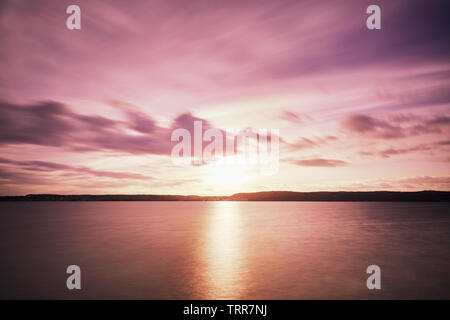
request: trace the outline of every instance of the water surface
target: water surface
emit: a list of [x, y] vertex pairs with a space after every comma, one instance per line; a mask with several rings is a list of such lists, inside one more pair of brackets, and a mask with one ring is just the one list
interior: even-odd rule
[[[2, 202], [0, 206], [0, 298], [116, 299], [365, 299], [450, 298], [450, 203], [364, 202]], [[80, 265], [82, 272], [82, 290], [70, 292], [66, 287], [66, 267], [72, 264]], [[366, 286], [366, 267], [373, 264], [380, 265], [382, 274], [382, 290], [368, 290]]]

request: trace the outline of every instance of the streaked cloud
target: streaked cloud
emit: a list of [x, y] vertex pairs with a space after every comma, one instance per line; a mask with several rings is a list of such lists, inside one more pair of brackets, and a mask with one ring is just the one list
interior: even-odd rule
[[320, 167], [335, 167], [344, 166], [348, 165], [348, 163], [344, 161], [340, 160], [332, 159], [314, 158], [316, 159], [311, 159], [299, 160], [293, 161], [293, 163], [299, 166]]

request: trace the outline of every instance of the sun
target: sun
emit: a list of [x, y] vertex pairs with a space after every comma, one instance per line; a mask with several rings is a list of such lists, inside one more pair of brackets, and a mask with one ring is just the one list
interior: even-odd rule
[[207, 173], [204, 179], [206, 183], [217, 185], [230, 185], [241, 184], [251, 179], [254, 165], [250, 164], [245, 161], [241, 161], [242, 159], [238, 156], [232, 156], [219, 159], [207, 165]]

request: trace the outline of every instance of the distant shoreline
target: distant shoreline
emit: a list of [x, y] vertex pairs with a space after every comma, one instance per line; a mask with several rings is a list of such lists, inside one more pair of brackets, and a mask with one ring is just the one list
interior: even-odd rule
[[407, 192], [384, 191], [354, 192], [343, 191], [335, 192], [304, 192], [282, 191], [268, 191], [266, 192], [244, 193], [239, 193], [228, 196], [165, 195], [144, 194], [130, 195], [111, 194], [101, 195], [69, 195], [47, 194], [32, 194], [24, 196], [0, 196], [0, 201], [352, 201], [389, 202], [393, 201], [400, 202], [450, 202], [450, 191], [429, 191]]

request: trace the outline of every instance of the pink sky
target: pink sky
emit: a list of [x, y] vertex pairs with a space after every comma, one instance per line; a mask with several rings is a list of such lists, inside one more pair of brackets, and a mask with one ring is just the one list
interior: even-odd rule
[[[323, 190], [450, 190], [450, 48], [449, 25], [443, 1], [349, 1], [343, 2], [323, 1], [76, 1], [9, 1], [0, 4], [0, 194], [56, 193], [67, 194], [90, 193], [226, 194], [270, 190], [316, 191]], [[214, 165], [180, 166], [172, 164], [170, 134], [175, 128], [190, 127], [196, 118], [215, 128], [280, 129], [280, 166], [277, 175], [257, 175], [251, 167], [239, 173], [241, 179], [225, 181], [234, 174]], [[365, 27], [366, 7], [377, 2], [382, 10], [382, 30], [370, 31]], [[66, 29], [66, 6], [77, 3], [81, 9], [82, 30]]]

